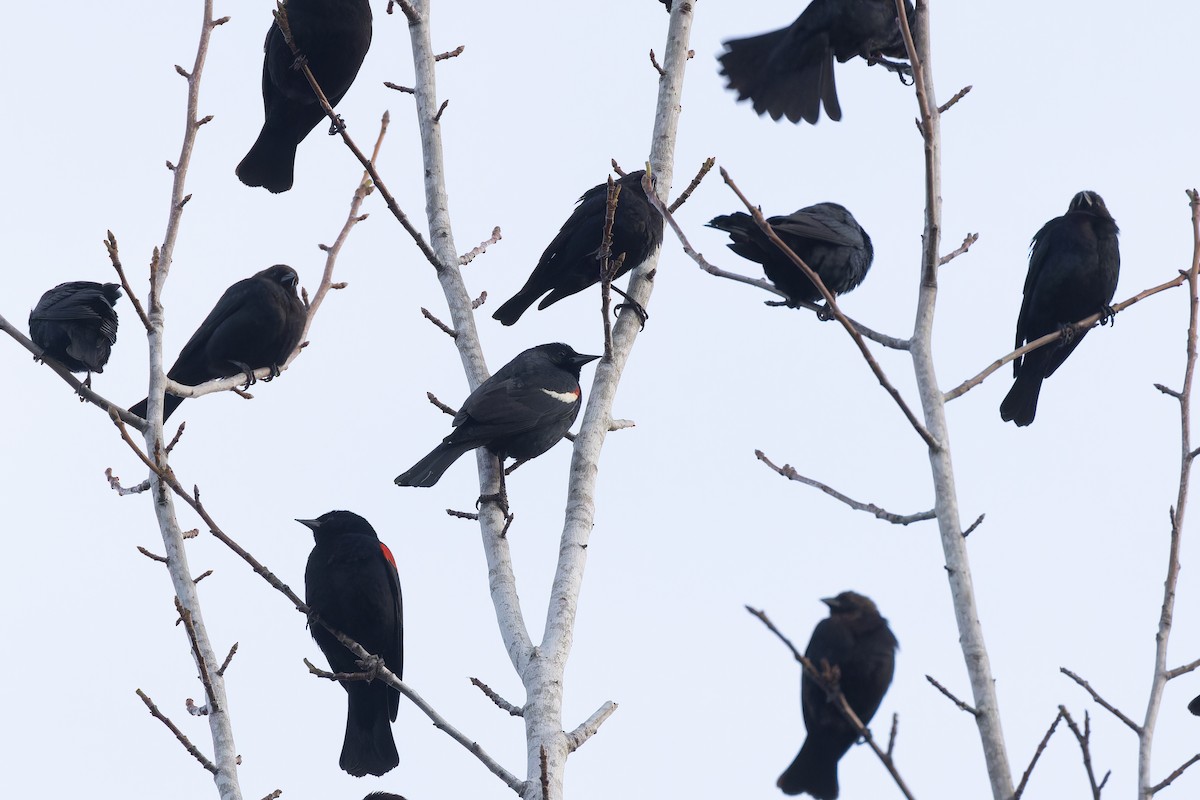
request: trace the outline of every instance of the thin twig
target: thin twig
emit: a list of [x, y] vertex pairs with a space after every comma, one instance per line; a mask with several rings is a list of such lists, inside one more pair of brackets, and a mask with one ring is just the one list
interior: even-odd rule
[[736, 185], [726, 169], [722, 167], [720, 173], [725, 182], [743, 203], [751, 216], [767, 238], [802, 271], [819, 291], [825, 301], [827, 309], [843, 326], [854, 342], [879, 383], [892, 398], [916, 432], [932, 450], [940, 450], [941, 446], [917, 417], [888, 378], [856, 328], [839, 308], [835, 297], [824, 284], [819, 275], [793, 251], [776, 233], [771, 225], [767, 222], [760, 209], [749, 201]]
[[926, 674], [926, 680], [936, 688], [940, 692], [962, 710], [976, 717], [979, 715], [979, 711], [958, 698], [945, 687], [930, 675]]
[[943, 266], [957, 257], [965, 253], [979, 240], [979, 233], [969, 233], [964, 239], [962, 244], [955, 250], [941, 257], [939, 261], [939, 266]]
[[1040, 742], [1012, 797], [1012, 800], [1019, 800], [1023, 793], [1034, 769], [1056, 729], [1058, 724], [1064, 717], [1063, 711], [1059, 710], [1051, 724]]
[[589, 739], [597, 733], [600, 727], [617, 709], [617, 704], [611, 701], [607, 701], [583, 723], [570, 733], [566, 734], [568, 752], [574, 752]]
[[479, 689], [498, 707], [513, 716], [518, 717], [522, 717], [524, 713], [522, 708], [515, 705], [506, 700], [484, 683], [477, 678], [471, 677], [470, 682]]
[[458, 333], [435, 316], [425, 307], [420, 307], [421, 315], [445, 333], [452, 338], [456, 338]]
[[1064, 667], [1060, 667], [1060, 672], [1073, 680], [1092, 696], [1094, 701], [1114, 715], [1134, 732], [1140, 736], [1142, 732], [1141, 727], [1105, 700], [1093, 689], [1089, 683], [1070, 670]]
[[[790, 305], [786, 294], [777, 288], [769, 280], [752, 278], [716, 267], [694, 248], [673, 215], [653, 193], [647, 193], [647, 199], [663, 216], [680, 241], [682, 250], [706, 273], [719, 277], [755, 287], [784, 299], [783, 305]], [[854, 320], [846, 317], [861, 335], [891, 349], [902, 350], [909, 350], [909, 341], [879, 333]], [[826, 313], [824, 307], [801, 301], [798, 305], [820, 315]]]
[[112, 231], [108, 229], [107, 237], [103, 242], [108, 255], [127, 297], [128, 297], [144, 327], [148, 331], [152, 331], [152, 326], [138, 297], [133, 291], [124, 270], [119, 257], [118, 244]]
[[1197, 753], [1175, 770], [1165, 779], [1161, 782], [1150, 788], [1150, 794], [1156, 794], [1165, 788], [1184, 773], [1189, 767], [1200, 761], [1200, 753]]
[[498, 243], [503, 238], [501, 234], [501, 227], [494, 227], [490, 238], [481, 242], [477, 247], [460, 256], [458, 262], [460, 266], [464, 266], [468, 264], [478, 256], [486, 251], [490, 245]]
[[[1056, 341], [1062, 336], [1063, 329], [1059, 329], [1034, 340], [998, 359], [976, 375], [944, 394], [944, 401], [948, 402], [961, 396], [971, 389], [980, 384], [988, 377], [1003, 366], [1032, 351]], [[1182, 273], [1176, 278], [1143, 291], [1136, 295], [1111, 307], [1114, 315], [1149, 297], [1169, 289], [1178, 287], [1186, 281], [1186, 273]], [[1099, 324], [1102, 318], [1108, 319], [1106, 311], [1093, 314], [1067, 327], [1075, 331], [1085, 331]]]
[[216, 700], [216, 696], [205, 659], [197, 641], [197, 633], [190, 610], [184, 607], [179, 598], [175, 596], [174, 601], [176, 609], [187, 633], [199, 671], [199, 676], [206, 693], [207, 704], [214, 714], [221, 710]]
[[[389, 209], [425, 256], [436, 269], [442, 269], [442, 265], [422, 234], [416, 229], [383, 182], [371, 160], [365, 156], [347, 132], [346, 128], [319, 85], [293, 39], [287, 20], [286, 8], [280, 3], [275, 14], [277, 23], [287, 43], [296, 57], [301, 70], [314, 92], [321, 106], [346, 145], [363, 166], [384, 199]], [[399, 3], [410, 20], [414, 19], [415, 11], [410, 15], [411, 6], [407, 3]]]
[[143, 555], [152, 560], [164, 564], [169, 563], [169, 559], [165, 557], [156, 554], [139, 545], [136, 549]]
[[760, 450], [755, 450], [755, 456], [776, 473], [791, 480], [819, 489], [835, 499], [856, 510], [867, 512], [882, 520], [899, 525], [905, 525], [937, 518], [934, 510], [905, 515], [900, 515], [890, 512], [871, 503], [864, 503], [857, 501], [818, 481], [799, 474], [794, 468], [787, 464], [780, 467], [775, 464]]
[[830, 702], [835, 705], [846, 720], [866, 742], [885, 767], [904, 796], [909, 800], [915, 800], [900, 775], [890, 755], [882, 750], [875, 741], [870, 731], [852, 708], [835, 681], [831, 681], [806, 657], [799, 652], [793, 644], [769, 619], [764, 610], [757, 610], [746, 604], [746, 610], [761, 621], [770, 630], [791, 650], [795, 659], [801, 664], [804, 674], [814, 681], [826, 694]]
[[684, 204], [699, 185], [707, 174], [711, 171], [716, 162], [714, 157], [708, 157], [703, 163], [695, 176], [683, 192], [668, 206], [668, 211], [673, 214]]
[[217, 675], [222, 676], [224, 675], [238, 649], [238, 644], [236, 641], [232, 646], [228, 654], [217, 671]]
[[172, 732], [188, 753], [192, 755], [204, 768], [215, 775], [218, 771], [216, 766], [207, 758], [200, 751], [176, 725], [160, 711], [153, 701], [140, 689], [140, 688], [135, 691], [153, 716], [159, 720]]
[[943, 114], [950, 108], [956, 104], [968, 94], [973, 89], [973, 85], [967, 85], [956, 93], [950, 100], [940, 106], [938, 110], [939, 115]]
[[1096, 781], [1090, 751], [1090, 716], [1085, 710], [1085, 718], [1083, 730], [1080, 729], [1064, 706], [1060, 705], [1059, 711], [1077, 740], [1081, 750], [1083, 762], [1093, 797], [1093, 800], [1100, 800], [1102, 788], [1106, 783], [1112, 771], [1107, 772], [1102, 780], [1098, 784]]

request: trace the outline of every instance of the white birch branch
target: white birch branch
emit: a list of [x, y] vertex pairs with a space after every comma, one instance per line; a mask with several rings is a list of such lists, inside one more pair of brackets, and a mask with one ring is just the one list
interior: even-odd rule
[[[151, 329], [148, 334], [149, 350], [148, 426], [145, 432], [146, 450], [161, 468], [167, 468], [162, 421], [165, 376], [162, 369], [164, 314], [160, 300], [162, 288], [168, 274], [186, 200], [184, 190], [197, 132], [207, 120], [198, 117], [200, 83], [213, 28], [221, 22], [213, 19], [213, 0], [204, 0], [202, 25], [195, 62], [190, 72], [176, 68], [188, 81], [185, 128], [179, 159], [175, 162], [173, 185], [165, 237], [152, 266], [150, 297], [147, 305]], [[214, 780], [221, 800], [242, 800], [237, 771], [237, 757], [223, 676], [216, 674], [222, 662], [213, 649], [203, 618], [194, 580], [188, 566], [183, 534], [177, 521], [172, 494], [152, 470], [150, 475], [156, 516], [165, 548], [166, 564], [178, 600], [190, 614], [195, 634], [194, 656], [200, 669], [211, 676], [212, 696], [207, 699], [212, 712], [208, 716], [213, 745]]]
[[934, 316], [937, 296], [941, 225], [941, 164], [940, 111], [937, 106], [930, 54], [929, 0], [916, 0], [916, 31], [910, 31], [902, 0], [896, 0], [897, 12], [908, 48], [920, 110], [920, 124], [926, 160], [926, 215], [923, 235], [921, 281], [916, 317], [910, 350], [927, 430], [938, 444], [928, 449], [935, 492], [935, 507], [961, 645], [973, 693], [975, 714], [994, 800], [1009, 800], [1013, 794], [1013, 783], [1001, 725], [995, 687], [977, 608], [958, 506], [944, 398], [937, 381], [932, 346]]

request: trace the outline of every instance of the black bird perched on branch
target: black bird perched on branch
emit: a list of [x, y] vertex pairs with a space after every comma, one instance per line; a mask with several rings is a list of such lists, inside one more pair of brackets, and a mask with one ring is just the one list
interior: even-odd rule
[[[839, 204], [826, 202], [803, 208], [787, 216], [773, 216], [767, 220], [781, 240], [818, 274], [831, 293], [838, 295], [851, 291], [863, 281], [873, 261], [873, 246], [870, 238], [851, 213]], [[713, 218], [707, 226], [727, 232], [733, 241], [727, 246], [742, 257], [763, 265], [765, 274], [794, 307], [801, 301], [813, 303], [823, 299], [815, 285], [759, 228], [751, 216], [743, 212]]]
[[[588, 190], [580, 199], [577, 206], [545, 251], [524, 286], [492, 315], [505, 326], [514, 324], [529, 307], [543, 295], [547, 295], [538, 305], [539, 310], [600, 282], [601, 252], [607, 204], [607, 183], [602, 183]], [[620, 189], [612, 229], [611, 259], [615, 260], [623, 254], [624, 260], [613, 279], [619, 278], [641, 264], [663, 241], [663, 219], [648, 201], [642, 188], [643, 169], [620, 177], [615, 183]]]
[[[285, 192], [292, 187], [296, 146], [327, 116], [302, 71], [278, 24], [273, 22], [266, 36], [262, 83], [265, 122], [256, 141], [235, 171], [239, 179], [248, 186], [263, 186], [273, 193]], [[372, 35], [372, 15], [368, 0], [288, 0], [285, 7], [289, 27], [296, 45], [331, 106], [336, 106], [352, 85], [370, 46]]]
[[[388, 669], [401, 679], [403, 668], [403, 623], [401, 590], [395, 559], [366, 519], [349, 511], [331, 511], [311, 520], [296, 520], [313, 531], [316, 544], [308, 559], [305, 575], [306, 602], [315, 620], [310, 620], [310, 632], [335, 673], [364, 672], [355, 655], [317, 620], [348, 636], [370, 653], [381, 658]], [[382, 775], [400, 763], [390, 725], [397, 717], [400, 693], [380, 680], [342, 681], [349, 698], [345, 736], [339, 766], [352, 776]]]
[[117, 337], [118, 319], [114, 306], [121, 295], [121, 286], [111, 283], [103, 284], [87, 281], [75, 281], [60, 284], [43, 294], [29, 316], [29, 330], [32, 341], [44, 350], [46, 355], [60, 362], [71, 372], [89, 372], [102, 373]]
[[[252, 371], [270, 366], [275, 374], [299, 344], [307, 312], [296, 291], [299, 275], [287, 265], [275, 265], [229, 287], [183, 348], [167, 376], [180, 384], [194, 386], [210, 380], [245, 373], [249, 383], [253, 382]], [[164, 404], [164, 422], [184, 399], [167, 393]], [[131, 413], [146, 418], [147, 399], [130, 408]]]
[[[851, 590], [823, 600], [830, 607], [830, 616], [816, 625], [805, 654], [817, 670], [836, 669], [836, 687], [865, 726], [873, 717], [892, 681], [897, 641], [872, 600]], [[807, 736], [799, 754], [777, 781], [777, 785], [785, 794], [794, 795], [806, 792], [819, 800], [835, 800], [839, 792], [837, 773], [838, 762], [860, 736], [822, 687], [805, 672], [802, 677], [801, 698]]]
[[432, 451], [415, 465], [395, 479], [396, 485], [432, 487], [456, 460], [470, 450], [485, 446], [503, 462], [505, 458], [531, 459], [547, 451], [562, 438], [576, 418], [581, 406], [580, 373], [582, 366], [601, 356], [579, 354], [566, 344], [550, 342], [523, 351], [476, 388], [463, 403], [453, 420], [454, 430]]
[[1101, 197], [1093, 191], [1081, 191], [1073, 197], [1066, 214], [1048, 221], [1033, 237], [1023, 299], [1016, 327], [1015, 348], [1060, 329], [1064, 332], [1060, 339], [1013, 360], [1015, 383], [1000, 405], [1001, 418], [1026, 427], [1034, 421], [1042, 381], [1058, 369], [1087, 333], [1087, 329], [1075, 331], [1072, 324], [1100, 311], [1104, 323], [1112, 314], [1111, 303], [1118, 282], [1120, 261], [1118, 242], [1119, 229]]
[[[718, 57], [729, 88], [738, 91], [738, 100], [751, 99], [756, 114], [768, 113], [774, 121], [786, 116], [793, 124], [802, 120], [815, 124], [819, 118], [822, 101], [828, 118], [837, 122], [842, 117], [834, 79], [834, 58], [843, 63], [857, 55], [868, 60], [880, 56], [906, 60], [907, 52], [897, 18], [894, 0], [813, 0], [789, 27], [756, 36], [725, 41], [726, 52]], [[909, 0], [904, 0], [908, 19], [912, 24], [914, 9]]]

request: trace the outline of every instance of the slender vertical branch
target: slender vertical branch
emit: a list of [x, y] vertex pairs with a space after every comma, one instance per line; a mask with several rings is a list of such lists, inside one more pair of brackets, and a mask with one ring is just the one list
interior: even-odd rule
[[943, 395], [938, 385], [932, 350], [934, 314], [937, 298], [941, 224], [941, 153], [940, 118], [931, 67], [929, 0], [916, 0], [915, 31], [909, 27], [902, 0], [897, 0], [896, 7], [912, 67], [920, 114], [919, 124], [925, 155], [925, 183], [926, 205], [917, 311], [910, 351], [927, 429], [939, 446], [928, 449], [935, 492], [935, 506], [961, 646], [973, 693], [976, 722], [979, 732], [994, 800], [1007, 800], [1013, 795], [1013, 782], [1000, 720], [993, 676], [975, 601], [974, 590], [959, 511]]
[[1176, 588], [1179, 575], [1183, 525], [1187, 503], [1192, 464], [1196, 456], [1192, 449], [1190, 431], [1190, 406], [1197, 356], [1197, 338], [1200, 325], [1200, 216], [1200, 194], [1194, 189], [1189, 192], [1193, 242], [1192, 262], [1186, 276], [1189, 295], [1189, 320], [1186, 343], [1186, 359], [1182, 387], [1173, 395], [1178, 400], [1180, 413], [1180, 470], [1176, 501], [1170, 515], [1171, 524], [1167, 571], [1156, 637], [1154, 669], [1145, 717], [1139, 735], [1138, 768], [1138, 800], [1149, 800], [1157, 790], [1151, 774], [1152, 751], [1155, 728], [1165, 686], [1170, 677], [1167, 662], [1169, 640], [1173, 622]]
[[[474, 320], [472, 301], [459, 270], [449, 211], [440, 131], [441, 121], [436, 119], [438, 107], [435, 76], [435, 52], [431, 44], [430, 23], [431, 0], [421, 0], [410, 5], [412, 13], [406, 11], [414, 60], [416, 112], [423, 153], [426, 201], [430, 239], [439, 264], [436, 272], [448, 305], [452, 327], [457, 333], [453, 341], [459, 353], [470, 388], [474, 389], [489, 376]], [[508, 541], [503, 535], [504, 517], [496, 503], [483, 504], [478, 515], [486, 558], [491, 592], [504, 645], [514, 667], [520, 673], [531, 657], [532, 645], [517, 592]], [[482, 494], [496, 493], [499, 489], [500, 473], [497, 461], [484, 447], [476, 452]]]
[[[185, 193], [187, 175], [198, 131], [208, 120], [198, 118], [200, 85], [212, 31], [221, 21], [213, 19], [213, 0], [204, 0], [202, 25], [194, 64], [190, 72], [177, 67], [177, 71], [188, 80], [188, 88], [183, 141], [179, 158], [173, 170], [173, 183], [166, 230], [162, 244], [156, 251], [151, 264], [151, 283], [148, 307], [149, 375], [147, 425], [144, 433], [147, 452], [161, 471], [169, 470], [165, 449], [162, 422], [165, 376], [162, 370], [164, 315], [161, 299], [163, 286], [168, 275], [187, 197]], [[178, 600], [190, 616], [194, 634], [193, 654], [201, 673], [209, 674], [211, 680], [209, 725], [213, 743], [214, 780], [222, 800], [242, 800], [237, 771], [237, 757], [223, 676], [217, 673], [222, 660], [213, 649], [203, 618], [194, 580], [188, 565], [183, 535], [177, 520], [171, 492], [160, 480], [154, 469], [150, 473], [155, 512], [164, 544], [168, 570]]]

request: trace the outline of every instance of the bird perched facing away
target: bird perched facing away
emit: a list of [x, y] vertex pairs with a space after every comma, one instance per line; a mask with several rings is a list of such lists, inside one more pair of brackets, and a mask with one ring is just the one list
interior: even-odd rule
[[[513, 325], [533, 303], [546, 294], [538, 306], [539, 310], [600, 282], [601, 253], [607, 203], [607, 183], [602, 183], [590, 189], [581, 196], [575, 209], [546, 249], [524, 286], [492, 315], [505, 325]], [[611, 258], [615, 259], [624, 254], [625, 258], [614, 278], [619, 278], [639, 265], [662, 244], [663, 219], [648, 201], [642, 188], [643, 169], [628, 174], [614, 181], [620, 189], [612, 229]]]
[[[277, 23], [273, 22], [266, 36], [262, 83], [265, 121], [257, 140], [235, 171], [239, 179], [248, 186], [262, 186], [274, 194], [291, 189], [297, 146], [326, 116], [313, 90], [301, 70], [295, 68], [296, 58]], [[290, 29], [296, 45], [331, 105], [336, 106], [352, 85], [370, 46], [372, 35], [372, 15], [368, 0], [288, 0], [285, 6]]]
[[[827, 665], [839, 671], [837, 686], [864, 726], [873, 717], [892, 681], [897, 640], [871, 599], [851, 591], [845, 591], [834, 597], [821, 600], [830, 607], [830, 616], [817, 624], [805, 654], [819, 671]], [[788, 796], [806, 792], [819, 800], [835, 800], [839, 792], [837, 773], [838, 762], [858, 738], [858, 733], [818, 684], [804, 672], [801, 687], [801, 700], [807, 735], [799, 754], [777, 781], [777, 786]]]
[[1098, 312], [1111, 317], [1109, 304], [1114, 296], [1119, 275], [1118, 227], [1101, 197], [1093, 191], [1081, 191], [1073, 197], [1066, 214], [1048, 221], [1033, 237], [1023, 299], [1016, 327], [1015, 348], [1062, 328], [1063, 336], [1058, 340], [1016, 359], [1013, 363], [1015, 383], [1000, 405], [1001, 418], [1026, 427], [1034, 420], [1042, 381], [1054, 373], [1086, 335], [1087, 330], [1074, 331], [1071, 324]]
[[[767, 220], [786, 244], [817, 273], [831, 293], [838, 295], [851, 291], [863, 281], [873, 261], [873, 247], [870, 237], [847, 209], [836, 203], [824, 202], [801, 209], [787, 216], [773, 216]], [[748, 214], [737, 212], [712, 219], [707, 226], [727, 232], [733, 241], [727, 246], [737, 254], [762, 265], [765, 273], [775, 286], [787, 296], [790, 305], [796, 306], [800, 301], [815, 302], [823, 299], [814, 283], [781, 251], [772, 243]]]
[[467, 398], [453, 419], [454, 430], [432, 451], [415, 465], [395, 479], [396, 485], [429, 487], [435, 485], [445, 471], [464, 453], [485, 446], [503, 462], [504, 458], [531, 459], [547, 451], [563, 437], [577, 416], [581, 405], [580, 373], [582, 366], [601, 356], [579, 354], [566, 344], [550, 342], [523, 351], [477, 387]]
[[101, 373], [110, 356], [112, 346], [117, 340], [118, 318], [114, 307], [121, 294], [120, 285], [111, 283], [103, 284], [87, 281], [75, 281], [60, 284], [43, 294], [29, 316], [30, 337], [47, 355], [63, 364], [71, 372], [90, 372]]
[[[331, 511], [311, 520], [296, 520], [313, 531], [316, 544], [308, 559], [305, 575], [306, 602], [312, 615], [357, 642], [370, 653], [383, 659], [385, 667], [402, 679], [403, 663], [403, 629], [401, 589], [395, 559], [366, 519], [350, 511]], [[347, 722], [339, 766], [352, 776], [382, 775], [400, 763], [390, 725], [397, 717], [400, 693], [380, 680], [341, 682], [348, 695]], [[310, 619], [310, 632], [335, 673], [363, 672], [354, 654], [320, 623]]]
[[[856, 56], [907, 59], [907, 52], [897, 18], [894, 0], [813, 0], [789, 27], [756, 36], [725, 41], [726, 52], [718, 57], [729, 88], [738, 91], [738, 100], [750, 99], [757, 114], [769, 113], [774, 121], [784, 117], [793, 122], [818, 122], [822, 101], [828, 118], [837, 122], [842, 117], [834, 79], [834, 58], [843, 63]], [[915, 11], [910, 1], [904, 0], [910, 25]]]
[[[307, 312], [297, 294], [298, 274], [287, 265], [275, 265], [235, 283], [227, 289], [183, 348], [167, 375], [176, 382], [192, 386], [214, 379], [245, 373], [253, 383], [252, 371], [270, 366], [275, 374], [299, 343]], [[184, 398], [167, 394], [164, 403], [164, 421], [171, 415]], [[130, 409], [131, 413], [146, 418], [147, 400], [143, 400]]]

